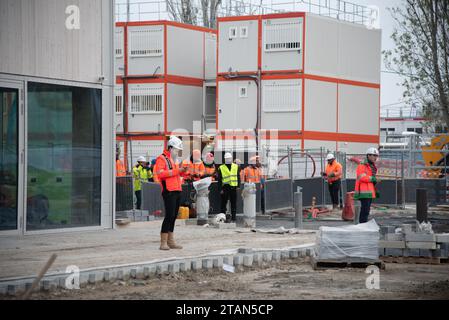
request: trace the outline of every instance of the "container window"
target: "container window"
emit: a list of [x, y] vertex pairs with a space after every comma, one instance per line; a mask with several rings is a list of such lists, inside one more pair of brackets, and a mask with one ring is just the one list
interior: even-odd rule
[[229, 39], [233, 39], [237, 37], [237, 28], [235, 27], [230, 27], [229, 32]]
[[116, 28], [115, 31], [115, 56], [116, 58], [120, 58], [123, 57], [124, 39], [123, 28]]
[[116, 114], [121, 114], [123, 109], [123, 97], [122, 90], [120, 87], [120, 90], [117, 90], [116, 88], [115, 95], [115, 110]]
[[130, 113], [135, 114], [162, 113], [163, 109], [163, 87], [135, 87], [130, 89]]
[[300, 20], [287, 22], [283, 21], [278, 21], [268, 20], [265, 25], [264, 32], [264, 47], [266, 52], [281, 51], [293, 51], [301, 49], [301, 30], [302, 24]]
[[263, 96], [262, 100], [263, 108], [264, 112], [273, 112], [277, 113], [286, 112], [300, 112], [301, 96], [301, 87], [299, 82], [283, 82], [281, 83], [276, 83], [264, 84], [263, 89]]
[[163, 52], [163, 31], [161, 27], [156, 29], [141, 29], [133, 30], [129, 31], [130, 57], [149, 57], [162, 56]]
[[240, 38], [247, 38], [248, 36], [248, 28], [247, 26], [243, 26], [241, 27], [240, 28]]

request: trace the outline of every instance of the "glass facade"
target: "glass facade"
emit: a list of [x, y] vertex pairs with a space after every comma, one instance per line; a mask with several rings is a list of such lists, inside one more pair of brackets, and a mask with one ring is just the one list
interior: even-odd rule
[[17, 218], [18, 212], [17, 208], [18, 200], [18, 109], [18, 89], [13, 89], [0, 87], [0, 176], [0, 231], [5, 230], [17, 230]]
[[28, 82], [27, 103], [28, 108], [27, 121], [27, 212], [26, 229], [30, 231], [34, 230], [94, 226], [100, 225], [101, 213], [101, 121], [102, 111], [101, 90], [97, 89]]

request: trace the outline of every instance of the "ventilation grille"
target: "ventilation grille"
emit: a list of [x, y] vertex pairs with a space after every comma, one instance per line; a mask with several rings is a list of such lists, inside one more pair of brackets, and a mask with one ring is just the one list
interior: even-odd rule
[[293, 51], [301, 49], [301, 21], [292, 21], [286, 22], [269, 20], [265, 25], [264, 34], [264, 45], [265, 51], [269, 52], [276, 51]]
[[299, 112], [301, 103], [300, 99], [301, 95], [301, 87], [299, 82], [284, 82], [280, 83], [276, 83], [264, 84], [263, 89], [263, 108], [264, 112]]
[[124, 45], [124, 33], [123, 28], [116, 28], [115, 31], [115, 54], [116, 58], [120, 58], [123, 57]]
[[156, 29], [145, 29], [131, 30], [129, 33], [130, 57], [150, 57], [161, 56], [163, 53], [163, 31], [161, 27]]
[[135, 87], [130, 90], [130, 111], [132, 114], [145, 113], [163, 113], [163, 87]]

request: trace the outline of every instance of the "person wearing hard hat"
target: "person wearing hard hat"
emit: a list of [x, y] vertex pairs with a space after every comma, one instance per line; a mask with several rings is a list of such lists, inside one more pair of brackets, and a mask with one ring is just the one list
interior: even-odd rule
[[137, 164], [133, 167], [133, 171], [134, 189], [136, 197], [136, 209], [140, 210], [141, 208], [141, 196], [142, 192], [141, 190], [142, 186], [142, 182], [148, 182], [148, 173], [146, 169], [146, 161], [145, 157], [141, 156], [139, 156], [137, 160]]
[[342, 175], [342, 166], [335, 158], [334, 154], [329, 153], [326, 158], [327, 163], [323, 177], [327, 180], [329, 192], [331, 196], [333, 206], [333, 210], [337, 210], [339, 203], [342, 205], [342, 202], [340, 198], [341, 181]]
[[167, 148], [157, 159], [154, 168], [155, 181], [159, 182], [161, 186], [165, 209], [165, 216], [162, 224], [161, 231], [160, 250], [178, 249], [182, 249], [182, 246], [177, 245], [174, 239], [174, 231], [175, 223], [180, 205], [180, 198], [182, 189], [181, 174], [183, 174], [186, 169], [179, 167], [179, 154], [183, 149], [182, 141], [177, 137], [173, 136], [168, 140]]
[[231, 217], [227, 216], [227, 222], [236, 221], [236, 208], [237, 190], [240, 185], [240, 169], [238, 165], [233, 162], [233, 158], [231, 153], [227, 152], [224, 156], [225, 163], [221, 165], [218, 169], [218, 185], [221, 196], [221, 212], [226, 214], [226, 207], [229, 199], [231, 203]]
[[203, 162], [201, 159], [201, 151], [197, 149], [194, 149], [190, 158], [183, 161], [181, 166], [185, 169], [185, 171], [183, 175], [184, 180], [189, 181], [197, 181], [201, 179], [204, 175], [205, 173], [205, 167]]
[[241, 171], [241, 182], [244, 183], [246, 182], [251, 183], [259, 183], [261, 182], [262, 174], [260, 166], [258, 161], [259, 157], [255, 156], [250, 158], [249, 162], [249, 166], [248, 166]]
[[212, 181], [215, 181], [216, 179], [216, 170], [214, 160], [214, 155], [210, 152], [208, 152], [205, 157], [204, 161], [205, 171], [205, 177], [211, 177]]
[[354, 199], [356, 200], [360, 200], [361, 204], [359, 223], [366, 223], [368, 220], [372, 200], [379, 197], [379, 193], [377, 192], [376, 185], [379, 181], [376, 177], [377, 172], [377, 168], [375, 164], [377, 160], [379, 155], [379, 151], [375, 148], [369, 148], [366, 153], [366, 157], [358, 166], [356, 172], [356, 179]]

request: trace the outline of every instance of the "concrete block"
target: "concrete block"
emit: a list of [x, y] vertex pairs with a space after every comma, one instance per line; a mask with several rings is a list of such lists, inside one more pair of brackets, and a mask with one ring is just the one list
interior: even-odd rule
[[134, 268], [130, 270], [130, 277], [134, 279], [138, 278], [137, 277], [137, 270], [138, 269]]
[[236, 223], [220, 223], [217, 225], [218, 229], [235, 229], [236, 227]]
[[223, 264], [231, 265], [232, 266], [234, 265], [233, 260], [233, 256], [227, 256], [223, 257]]
[[434, 242], [436, 241], [435, 236], [434, 234], [418, 233], [410, 233], [405, 235], [405, 239], [406, 241], [417, 242]]
[[419, 249], [420, 258], [421, 257], [425, 257], [427, 258], [432, 257], [432, 250], [428, 249]]
[[246, 267], [252, 267], [253, 263], [253, 255], [245, 255], [243, 258], [243, 265]]
[[236, 266], [241, 266], [243, 263], [243, 257], [240, 255], [235, 255], [233, 259], [233, 265]]
[[271, 262], [272, 260], [272, 252], [264, 252], [262, 256], [263, 260], [263, 261], [267, 262]]
[[403, 256], [403, 249], [393, 248], [386, 248], [385, 251], [385, 255], [388, 256], [399, 257]]
[[400, 234], [393, 233], [389, 234], [386, 234], [385, 236], [385, 240], [388, 241], [404, 241], [404, 234]]
[[218, 258], [214, 258], [213, 261], [213, 267], [216, 268], [222, 268], [223, 264], [223, 258], [221, 257], [216, 257]]
[[404, 256], [407, 257], [418, 257], [420, 256], [419, 249], [413, 249], [408, 248], [404, 249]]
[[7, 286], [7, 294], [11, 296], [13, 296], [17, 295], [18, 291], [18, 286], [15, 284], [11, 284]]
[[192, 260], [191, 263], [191, 269], [192, 271], [196, 271], [201, 270], [202, 266], [202, 262], [199, 260]]
[[51, 291], [52, 289], [52, 281], [50, 280], [43, 280], [42, 283], [42, 290], [47, 291]]
[[436, 243], [434, 242], [406, 242], [406, 246], [407, 248], [418, 249], [436, 249]]
[[279, 251], [273, 251], [272, 254], [272, 260], [276, 262], [280, 262], [281, 258], [281, 252]]
[[110, 272], [106, 271], [103, 273], [103, 281], [108, 282], [111, 280], [111, 276]]
[[379, 251], [379, 256], [385, 256], [385, 248], [380, 248], [378, 249]]
[[282, 251], [281, 254], [281, 259], [284, 260], [289, 259], [290, 255], [289, 257], [289, 251]]
[[405, 234], [409, 234], [413, 232], [412, 227], [412, 225], [410, 224], [403, 224], [402, 226], [401, 224], [402, 233]]
[[184, 219], [176, 219], [175, 224], [175, 226], [185, 226], [186, 224], [186, 220]]
[[253, 256], [253, 264], [257, 266], [260, 266], [262, 263], [263, 262], [262, 255], [261, 253], [255, 253]]
[[306, 251], [306, 256], [308, 257], [312, 256], [314, 252], [313, 248], [307, 248]]
[[204, 258], [206, 259], [202, 259], [202, 265], [203, 269], [209, 270], [213, 268], [213, 259], [209, 258]]
[[173, 262], [168, 264], [168, 272], [171, 273], [179, 273], [180, 269], [180, 266], [178, 262]]
[[293, 249], [289, 250], [289, 255], [290, 259], [293, 259], [298, 258], [299, 254], [297, 249]]
[[156, 272], [159, 276], [160, 275], [164, 274], [168, 272], [168, 268], [167, 264], [159, 264], [157, 265], [156, 266]]
[[432, 257], [438, 258], [442, 257], [442, 250], [440, 249], [434, 249], [436, 250], [431, 250], [431, 253]]
[[121, 280], [125, 280], [125, 278], [124, 271], [122, 270], [118, 270], [116, 274], [116, 279]]
[[238, 251], [238, 253], [245, 254], [251, 254], [253, 253], [253, 249], [251, 248], [239, 248]]
[[391, 248], [402, 249], [406, 247], [406, 245], [404, 241], [390, 241], [380, 240], [379, 243], [379, 247], [382, 248]]
[[147, 278], [152, 277], [156, 275], [157, 268], [156, 265], [151, 265], [144, 267], [143, 274], [144, 272], [144, 278]]
[[444, 233], [446, 234], [435, 234], [436, 242], [441, 243], [449, 243], [449, 233]]
[[444, 250], [449, 251], [449, 243], [440, 243], [438, 244], [440, 249]]
[[381, 235], [385, 235], [390, 233], [394, 233], [395, 231], [395, 227], [393, 226], [380, 226], [380, 233]]
[[88, 279], [88, 283], [91, 284], [95, 284], [96, 282], [96, 275], [95, 273], [91, 273], [90, 275], [89, 273]]
[[32, 285], [32, 282], [29, 282], [25, 283], [25, 291], [29, 291], [27, 290], [31, 289]]

